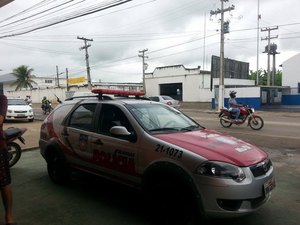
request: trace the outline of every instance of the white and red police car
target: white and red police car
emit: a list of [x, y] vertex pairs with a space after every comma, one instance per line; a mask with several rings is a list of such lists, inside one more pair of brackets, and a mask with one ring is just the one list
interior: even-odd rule
[[[41, 153], [47, 163], [48, 174], [55, 183], [64, 183], [70, 176], [70, 172], [75, 169], [98, 175], [133, 187], [145, 189], [157, 203], [156, 209], [173, 212], [165, 215], [176, 215], [176, 222], [179, 215], [197, 211], [199, 215], [235, 216], [251, 213], [267, 202], [275, 185], [274, 173], [271, 161], [266, 152], [248, 143], [230, 136], [203, 127], [181, 112], [164, 104], [142, 99], [143, 92], [132, 92], [96, 89], [91, 92], [98, 94], [98, 97], [91, 96], [68, 99], [54, 109], [41, 125], [40, 138], [39, 142]], [[116, 94], [120, 97], [109, 97]], [[134, 98], [126, 97], [133, 94]]]

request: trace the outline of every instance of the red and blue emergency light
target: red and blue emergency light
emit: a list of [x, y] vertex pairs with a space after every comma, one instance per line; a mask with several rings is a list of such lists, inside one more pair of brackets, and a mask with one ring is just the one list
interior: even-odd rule
[[94, 89], [93, 88], [92, 93], [99, 94], [101, 96], [103, 94], [107, 94], [121, 96], [126, 97], [130, 96], [134, 96], [136, 97], [145, 95], [145, 93], [144, 92], [134, 91], [115, 90], [113, 89]]

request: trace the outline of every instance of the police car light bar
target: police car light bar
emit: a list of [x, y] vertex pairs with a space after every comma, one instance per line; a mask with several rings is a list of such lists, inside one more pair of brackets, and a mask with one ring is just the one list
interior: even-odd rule
[[104, 94], [108, 94], [122, 96], [134, 96], [136, 97], [145, 95], [145, 93], [144, 92], [132, 91], [117, 90], [109, 89], [93, 89], [92, 92], [93, 93], [101, 95]]

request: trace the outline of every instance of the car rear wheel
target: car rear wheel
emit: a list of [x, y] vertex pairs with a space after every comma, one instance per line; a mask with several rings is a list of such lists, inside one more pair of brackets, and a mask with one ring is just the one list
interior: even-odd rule
[[54, 183], [61, 184], [65, 183], [69, 180], [70, 176], [70, 171], [67, 165], [66, 164], [65, 160], [61, 155], [56, 152], [51, 152], [47, 157], [47, 166], [48, 174], [50, 178]]

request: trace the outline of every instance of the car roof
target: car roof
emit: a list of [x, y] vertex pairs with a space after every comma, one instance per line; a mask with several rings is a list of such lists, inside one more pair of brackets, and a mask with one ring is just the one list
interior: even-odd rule
[[101, 102], [110, 103], [116, 103], [125, 105], [126, 104], [139, 104], [143, 103], [148, 104], [152, 103], [153, 105], [153, 102], [147, 98], [142, 97], [138, 98], [134, 97], [112, 96], [104, 96], [104, 94], [100, 100], [98, 96], [94, 96], [88, 95], [90, 96], [71, 97], [67, 99], [62, 103], [65, 104], [76, 104], [80, 102], [81, 103], [97, 103]]

